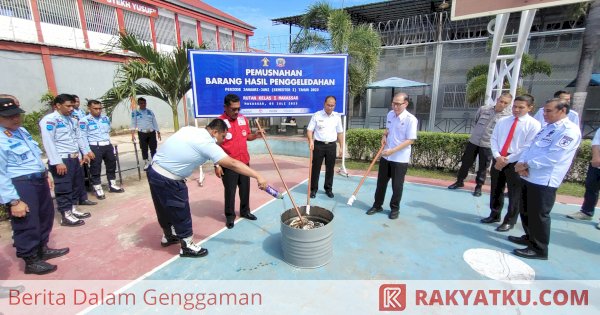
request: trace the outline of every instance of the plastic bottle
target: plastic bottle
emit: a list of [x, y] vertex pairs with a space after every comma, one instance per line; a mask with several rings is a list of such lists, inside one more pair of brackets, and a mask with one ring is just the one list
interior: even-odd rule
[[271, 186], [269, 185], [266, 186], [265, 192], [269, 193], [269, 194], [278, 199], [283, 199], [283, 195], [277, 190]]

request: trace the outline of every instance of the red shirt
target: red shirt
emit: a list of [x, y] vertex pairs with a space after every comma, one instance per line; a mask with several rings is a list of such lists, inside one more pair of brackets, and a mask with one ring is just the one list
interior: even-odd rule
[[248, 121], [245, 116], [238, 114], [238, 119], [232, 119], [224, 113], [217, 118], [224, 120], [228, 127], [228, 131], [221, 146], [226, 153], [231, 157], [245, 164], [249, 164], [250, 158], [247, 147], [247, 137], [251, 132]]

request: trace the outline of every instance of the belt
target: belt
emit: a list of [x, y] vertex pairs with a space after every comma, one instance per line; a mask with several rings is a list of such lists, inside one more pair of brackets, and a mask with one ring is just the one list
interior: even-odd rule
[[185, 178], [174, 174], [165, 169], [161, 167], [157, 164], [156, 163], [152, 163], [151, 166], [154, 171], [159, 174], [167, 178], [178, 181], [184, 180]]
[[79, 153], [68, 153], [66, 154], [60, 154], [60, 157], [63, 158], [77, 158], [79, 157]]
[[19, 181], [37, 179], [44, 179], [48, 177], [47, 171], [43, 171], [43, 172], [34, 173], [26, 175], [24, 175], [12, 178], [13, 181]]
[[138, 132], [145, 133], [151, 133], [155, 131], [156, 130], [150, 129], [139, 129]]
[[89, 142], [90, 145], [99, 146], [103, 146], [110, 145], [110, 141], [99, 141], [97, 142]]
[[317, 144], [325, 144], [325, 145], [334, 143], [337, 141], [323, 141], [315, 140], [313, 141]]

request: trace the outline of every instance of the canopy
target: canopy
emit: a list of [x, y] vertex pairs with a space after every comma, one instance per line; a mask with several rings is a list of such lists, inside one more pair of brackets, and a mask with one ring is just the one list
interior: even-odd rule
[[[590, 83], [589, 81], [589, 86], [600, 86], [600, 73], [593, 73], [591, 76]], [[575, 87], [575, 80], [574, 80], [566, 87]]]
[[386, 79], [378, 81], [373, 82], [367, 85], [367, 89], [390, 88], [401, 88], [414, 87], [427, 86], [430, 84], [410, 80], [397, 77], [391, 77]]

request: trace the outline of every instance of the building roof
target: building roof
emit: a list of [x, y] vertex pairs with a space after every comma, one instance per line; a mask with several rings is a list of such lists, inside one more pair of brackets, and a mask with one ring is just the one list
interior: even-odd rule
[[199, 0], [168, 0], [164, 1], [178, 6], [185, 7], [192, 10], [222, 21], [227, 22], [246, 29], [251, 30], [255, 30], [255, 27], [216, 8], [209, 5]]

